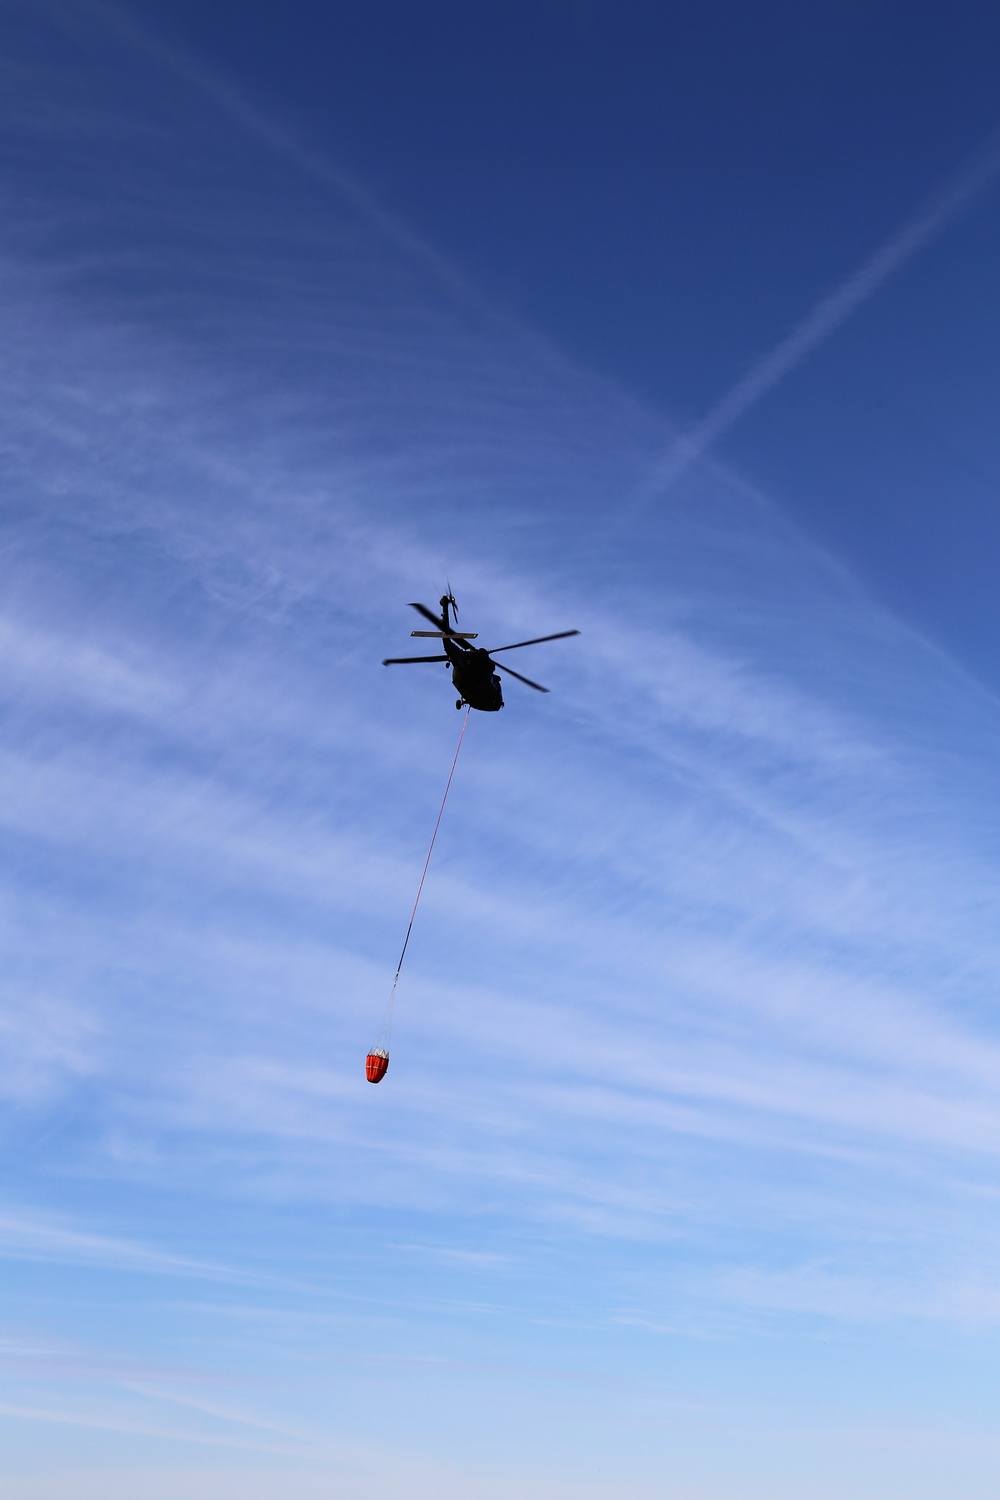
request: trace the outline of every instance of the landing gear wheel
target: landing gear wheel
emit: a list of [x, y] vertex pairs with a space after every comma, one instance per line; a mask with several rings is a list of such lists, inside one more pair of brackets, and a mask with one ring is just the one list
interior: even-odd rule
[[457, 699], [455, 704], [456, 710], [460, 710], [464, 705], [464, 700], [460, 698]]

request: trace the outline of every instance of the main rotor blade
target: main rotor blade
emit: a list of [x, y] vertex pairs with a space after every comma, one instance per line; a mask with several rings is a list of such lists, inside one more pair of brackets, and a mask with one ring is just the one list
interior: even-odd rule
[[543, 693], [548, 693], [550, 690], [520, 674], [503, 664], [495, 663], [494, 664], [498, 670], [503, 670], [529, 686]]
[[498, 648], [491, 648], [488, 654], [492, 655], [499, 651], [504, 651], [572, 636], [580, 634], [579, 630], [574, 629], [533, 639]]
[[416, 656], [404, 658], [395, 658], [383, 659], [382, 665], [396, 664], [417, 663], [438, 663], [450, 660], [446, 655], [431, 655], [429, 656]]
[[436, 626], [438, 630], [447, 631], [447, 627], [443, 618], [434, 614], [431, 610], [422, 604], [417, 602], [411, 602], [409, 606], [416, 610], [426, 619]]

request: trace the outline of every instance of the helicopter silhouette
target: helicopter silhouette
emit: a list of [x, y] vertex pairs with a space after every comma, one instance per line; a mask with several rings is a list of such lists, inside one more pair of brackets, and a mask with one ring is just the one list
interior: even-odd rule
[[452, 684], [459, 693], [456, 710], [466, 706], [485, 712], [498, 712], [504, 705], [501, 683], [496, 671], [504, 671], [537, 691], [548, 692], [546, 688], [503, 664], [494, 662], [491, 657], [499, 652], [577, 635], [580, 631], [573, 629], [489, 650], [471, 646], [469, 642], [478, 638], [478, 633], [458, 631], [449, 616], [451, 610], [457, 621], [458, 609], [454, 596], [449, 592], [440, 599], [440, 617], [422, 604], [414, 602], [409, 605], [435, 626], [435, 630], [413, 630], [412, 637], [441, 639], [445, 654], [383, 659], [383, 665], [427, 662], [452, 664]]

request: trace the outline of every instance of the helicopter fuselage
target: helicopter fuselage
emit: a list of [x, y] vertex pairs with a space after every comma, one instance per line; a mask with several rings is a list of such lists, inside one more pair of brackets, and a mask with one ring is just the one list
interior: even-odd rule
[[443, 645], [452, 668], [452, 682], [459, 695], [458, 707], [467, 705], [480, 711], [491, 712], [499, 711], [504, 705], [501, 683], [490, 656], [485, 650], [464, 646], [452, 639], [445, 639]]

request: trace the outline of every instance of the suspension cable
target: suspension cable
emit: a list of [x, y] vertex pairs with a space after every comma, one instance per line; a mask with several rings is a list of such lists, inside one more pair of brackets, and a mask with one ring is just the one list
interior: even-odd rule
[[396, 970], [391, 986], [376, 1045], [372, 1050], [372, 1055], [387, 1057], [393, 1016], [394, 998], [429, 866], [469, 720], [471, 708], [467, 708], [428, 849]]

